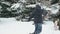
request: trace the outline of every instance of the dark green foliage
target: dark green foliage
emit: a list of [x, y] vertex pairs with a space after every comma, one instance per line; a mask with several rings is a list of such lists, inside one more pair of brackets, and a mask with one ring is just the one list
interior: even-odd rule
[[55, 4], [59, 2], [59, 0], [52, 0], [51, 3], [51, 4]]
[[[8, 5], [0, 2], [0, 6], [3, 8], [0, 8], [1, 12], [0, 10], [0, 17], [6, 17], [4, 18], [9, 17], [14, 17], [19, 15], [17, 12], [17, 10], [12, 10], [10, 9], [11, 5]], [[8, 2], [8, 4], [9, 4], [9, 3]]]

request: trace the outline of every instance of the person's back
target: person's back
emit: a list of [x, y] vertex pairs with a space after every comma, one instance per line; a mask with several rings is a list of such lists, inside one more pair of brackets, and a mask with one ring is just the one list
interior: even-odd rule
[[37, 23], [42, 23], [42, 12], [43, 14], [41, 7], [38, 5], [36, 5], [36, 8], [34, 14], [34, 22]]

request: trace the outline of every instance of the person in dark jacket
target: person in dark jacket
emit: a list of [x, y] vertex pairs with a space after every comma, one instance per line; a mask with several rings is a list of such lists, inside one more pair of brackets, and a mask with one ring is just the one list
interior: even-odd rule
[[30, 16], [31, 17], [27, 20], [30, 21], [32, 17], [33, 18], [34, 18], [35, 30], [33, 33], [29, 33], [32, 34], [39, 34], [42, 30], [42, 26], [43, 22], [42, 15], [43, 12], [40, 6], [38, 5], [37, 4], [35, 9]]

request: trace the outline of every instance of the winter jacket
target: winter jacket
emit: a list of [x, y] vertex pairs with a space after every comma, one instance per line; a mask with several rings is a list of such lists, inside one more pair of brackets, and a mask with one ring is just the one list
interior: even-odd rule
[[32, 18], [34, 18], [34, 23], [43, 23], [42, 16], [43, 11], [42, 10], [40, 6], [38, 5], [37, 4], [35, 9], [30, 16], [29, 20]]

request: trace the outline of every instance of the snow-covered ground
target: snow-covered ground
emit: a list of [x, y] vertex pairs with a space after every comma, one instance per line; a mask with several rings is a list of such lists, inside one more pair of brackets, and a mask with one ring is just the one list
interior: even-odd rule
[[[33, 32], [35, 27], [34, 26], [33, 24], [32, 26], [33, 22], [34, 21], [26, 22], [16, 21], [15, 18], [0, 18], [0, 34], [28, 34]], [[60, 34], [60, 31], [58, 30], [54, 30], [54, 23], [53, 25], [52, 21], [45, 21], [45, 23], [41, 26], [43, 26], [41, 34]]]

